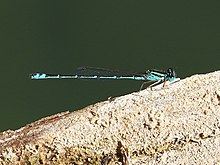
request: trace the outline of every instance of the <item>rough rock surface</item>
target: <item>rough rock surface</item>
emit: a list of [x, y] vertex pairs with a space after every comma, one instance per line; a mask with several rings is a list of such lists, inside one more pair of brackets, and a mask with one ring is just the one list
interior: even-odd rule
[[39, 120], [15, 131], [10, 130], [0, 133], [0, 164], [104, 164], [102, 165], [121, 164], [127, 165], [134, 164], [192, 164], [220, 164], [220, 70], [212, 73], [196, 75], [190, 77], [168, 85], [163, 88], [159, 85], [152, 90], [148, 89], [123, 96], [115, 98], [111, 98], [103, 102], [98, 103], [77, 111], [71, 112], [65, 112]]

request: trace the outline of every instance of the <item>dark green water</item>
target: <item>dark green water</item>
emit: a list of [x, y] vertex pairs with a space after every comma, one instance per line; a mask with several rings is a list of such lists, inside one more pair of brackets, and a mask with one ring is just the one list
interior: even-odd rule
[[1, 74], [0, 131], [11, 129], [17, 129], [29, 123], [44, 117], [64, 111], [73, 111], [106, 99], [110, 96], [118, 96], [130, 93], [139, 89], [141, 82], [131, 81], [96, 81], [62, 80], [31, 81], [28, 77], [29, 73], [39, 72], [58, 73], [70, 73], [79, 66], [92, 66], [126, 70], [143, 71], [154, 68], [164, 70], [170, 67], [174, 67], [179, 77], [183, 78], [196, 73], [206, 73], [220, 69], [220, 2], [216, 1], [204, 3], [197, 1], [182, 2], [176, 1], [156, 1], [152, 2], [144, 1], [88, 1], [33, 1], [25, 0], [16, 1], [0, 0], [0, 7], [0, 66]]

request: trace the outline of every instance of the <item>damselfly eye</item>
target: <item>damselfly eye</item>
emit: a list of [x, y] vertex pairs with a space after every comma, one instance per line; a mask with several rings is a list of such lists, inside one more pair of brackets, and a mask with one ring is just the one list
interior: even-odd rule
[[177, 77], [176, 76], [175, 72], [172, 68], [168, 68], [167, 72], [168, 76], [168, 77], [173, 78]]

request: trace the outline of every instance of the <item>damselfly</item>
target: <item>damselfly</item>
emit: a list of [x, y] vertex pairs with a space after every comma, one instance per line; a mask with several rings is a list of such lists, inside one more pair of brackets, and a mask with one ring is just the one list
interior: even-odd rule
[[115, 70], [102, 68], [90, 67], [79, 67], [81, 68], [77, 68], [73, 74], [66, 75], [62, 74], [53, 74], [39, 73], [35, 73], [30, 75], [31, 79], [38, 79], [36, 80], [43, 79], [105, 79], [120, 80], [125, 79], [136, 80], [145, 81], [141, 86], [141, 90], [142, 88], [145, 83], [150, 81], [154, 82], [156, 82], [149, 86], [150, 87], [154, 86], [157, 84], [168, 81], [173, 82], [176, 78], [175, 71], [171, 68], [170, 68], [166, 71], [162, 71], [151, 69], [153, 70], [147, 70], [147, 71], [143, 73], [139, 72], [127, 71]]

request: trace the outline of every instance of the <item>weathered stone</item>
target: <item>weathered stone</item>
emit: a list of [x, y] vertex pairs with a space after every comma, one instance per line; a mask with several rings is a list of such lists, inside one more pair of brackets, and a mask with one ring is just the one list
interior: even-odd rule
[[220, 163], [220, 70], [212, 73], [196, 75], [165, 86], [159, 85], [152, 90], [148, 89], [138, 92], [104, 101], [73, 112], [65, 112], [39, 120], [15, 131], [5, 131], [0, 134], [0, 164], [102, 164], [140, 164], [215, 164]]

